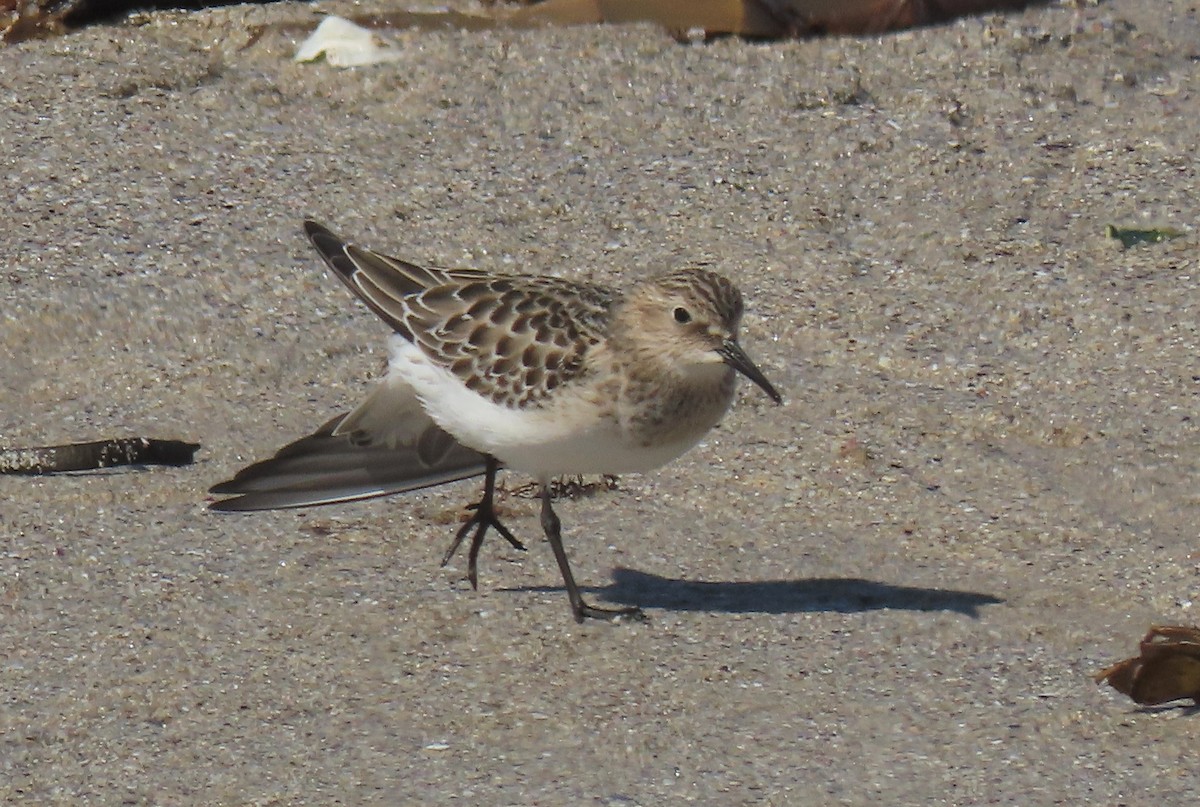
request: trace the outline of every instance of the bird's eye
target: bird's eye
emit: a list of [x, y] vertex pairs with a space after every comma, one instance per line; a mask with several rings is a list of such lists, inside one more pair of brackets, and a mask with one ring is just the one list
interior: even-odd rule
[[690, 313], [685, 307], [676, 307], [673, 312], [673, 316], [676, 322], [682, 324], [688, 323], [693, 319]]

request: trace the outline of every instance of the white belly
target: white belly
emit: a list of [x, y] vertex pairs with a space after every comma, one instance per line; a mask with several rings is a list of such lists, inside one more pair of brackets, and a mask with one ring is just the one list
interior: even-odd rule
[[465, 446], [492, 455], [508, 467], [541, 478], [566, 474], [639, 472], [656, 468], [676, 458], [696, 444], [712, 423], [676, 436], [671, 440], [647, 444], [626, 433], [615, 418], [577, 392], [561, 387], [550, 404], [523, 410], [499, 405], [466, 388], [452, 372], [432, 364], [420, 349], [399, 336], [393, 336], [390, 372], [399, 375], [413, 387], [427, 412], [438, 425]]

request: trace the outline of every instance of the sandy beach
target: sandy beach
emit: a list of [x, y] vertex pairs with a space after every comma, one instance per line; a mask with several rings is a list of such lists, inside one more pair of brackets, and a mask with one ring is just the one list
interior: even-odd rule
[[[1200, 624], [1200, 285], [1196, 225], [1200, 17], [1194, 2], [1119, 1], [1033, 9], [878, 37], [680, 44], [654, 26], [396, 33], [400, 61], [345, 71], [290, 58], [321, 12], [357, 14], [377, 6], [332, 2], [162, 13], [0, 49], [0, 185], [7, 212], [0, 277], [0, 446], [41, 445], [136, 435], [201, 442], [196, 465], [0, 480], [0, 798], [11, 804], [923, 805], [1194, 804], [1198, 788], [1195, 708], [1141, 709], [1090, 676], [1133, 651], [1150, 623]], [[387, 328], [330, 276], [300, 231], [309, 216], [370, 247], [420, 263], [558, 275], [620, 285], [678, 266], [703, 263], [733, 278], [747, 298], [742, 344], [786, 398], [781, 408], [745, 382], [727, 419], [699, 446], [669, 467], [557, 505], [577, 578], [596, 604], [641, 604], [650, 618], [639, 625], [574, 624], [524, 477], [508, 476], [502, 508], [527, 553], [492, 538], [482, 551], [478, 592], [465, 581], [466, 558], [438, 565], [478, 481], [359, 504], [249, 515], [210, 514], [207, 488], [359, 402], [385, 366]], [[1179, 238], [1122, 248], [1105, 227], [1175, 228]]]

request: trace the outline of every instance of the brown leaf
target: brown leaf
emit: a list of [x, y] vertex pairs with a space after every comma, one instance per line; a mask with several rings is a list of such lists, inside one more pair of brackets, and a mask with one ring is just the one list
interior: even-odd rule
[[1181, 699], [1190, 698], [1200, 705], [1200, 628], [1184, 626], [1152, 626], [1140, 644], [1140, 656], [1121, 661], [1097, 673], [1094, 677], [1098, 683], [1106, 682], [1116, 690], [1128, 696], [1140, 705], [1153, 706]]

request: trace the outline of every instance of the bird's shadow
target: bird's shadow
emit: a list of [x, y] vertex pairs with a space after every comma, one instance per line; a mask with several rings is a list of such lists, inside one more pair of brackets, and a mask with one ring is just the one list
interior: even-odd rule
[[[858, 578], [819, 578], [791, 580], [706, 582], [667, 578], [631, 569], [617, 567], [613, 572], [613, 584], [601, 587], [585, 587], [587, 591], [610, 603], [674, 611], [695, 611], [780, 614], [826, 611], [849, 613], [886, 609], [918, 611], [950, 611], [978, 619], [980, 606], [1003, 603], [1003, 599], [983, 593], [957, 590], [900, 586]], [[521, 587], [527, 591], [562, 590], [556, 587]]]

